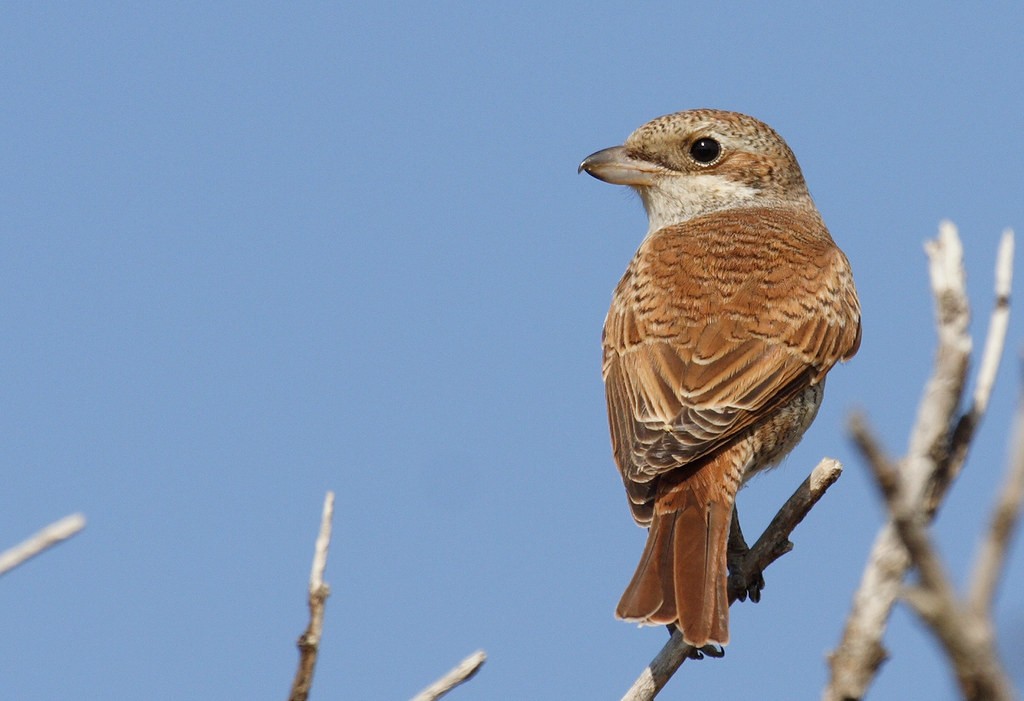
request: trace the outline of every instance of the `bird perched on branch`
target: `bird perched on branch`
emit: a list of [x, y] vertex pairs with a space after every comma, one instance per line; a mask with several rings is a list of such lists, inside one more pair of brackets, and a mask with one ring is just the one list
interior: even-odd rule
[[796, 445], [819, 411], [827, 371], [856, 354], [861, 338], [860, 308], [848, 260], [834, 243], [810, 195], [794, 154], [774, 129], [747, 115], [703, 108], [666, 115], [639, 127], [622, 145], [598, 151], [584, 160], [579, 169], [607, 182], [635, 188], [649, 217], [649, 230], [615, 291], [603, 332], [603, 369], [613, 450], [635, 520], [650, 530], [640, 563], [616, 610], [618, 618], [643, 623], [676, 625], [688, 643], [699, 648], [729, 642], [727, 581], [730, 527], [737, 490], [753, 473], [777, 463]]

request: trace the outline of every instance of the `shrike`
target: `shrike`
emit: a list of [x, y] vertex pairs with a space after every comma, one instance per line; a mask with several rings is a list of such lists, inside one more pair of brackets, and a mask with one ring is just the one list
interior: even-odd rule
[[603, 368], [613, 451], [636, 522], [650, 529], [641, 560], [616, 610], [624, 620], [678, 626], [686, 642], [697, 647], [729, 642], [727, 578], [729, 533], [737, 490], [754, 473], [777, 463], [796, 445], [819, 411], [827, 371], [856, 354], [861, 338], [860, 307], [848, 259], [834, 243], [810, 195], [793, 152], [773, 129], [748, 115], [701, 108], [660, 117], [636, 129], [622, 145], [598, 151], [584, 160], [579, 169], [607, 182], [630, 186], [638, 192], [649, 217], [649, 231], [615, 290], [603, 332]]

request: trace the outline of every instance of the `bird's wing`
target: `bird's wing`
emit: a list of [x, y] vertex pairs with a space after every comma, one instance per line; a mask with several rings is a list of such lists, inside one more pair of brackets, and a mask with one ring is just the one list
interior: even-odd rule
[[614, 453], [634, 504], [649, 500], [650, 481], [658, 475], [698, 459], [730, 439], [811, 384], [819, 382], [834, 364], [855, 354], [860, 341], [860, 310], [847, 260], [832, 242], [818, 216], [800, 212], [755, 209], [724, 212], [663, 229], [645, 240], [618, 287], [604, 329], [604, 372]]

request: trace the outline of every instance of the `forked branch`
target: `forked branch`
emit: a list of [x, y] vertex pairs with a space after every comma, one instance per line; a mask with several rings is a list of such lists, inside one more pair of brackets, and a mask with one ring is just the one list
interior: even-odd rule
[[[932, 291], [935, 299], [938, 346], [933, 373], [925, 387], [905, 458], [892, 462], [861, 416], [852, 416], [850, 428], [855, 443], [874, 475], [889, 509], [889, 519], [876, 538], [852, 606], [841, 641], [830, 657], [831, 678], [822, 696], [825, 701], [862, 699], [888, 654], [881, 643], [894, 603], [902, 595], [934, 633], [951, 659], [965, 698], [1010, 699], [1009, 685], [998, 663], [988, 612], [1005, 553], [1005, 543], [1020, 507], [1020, 497], [1014, 497], [1017, 475], [1012, 469], [995, 517], [989, 544], [979, 557], [969, 607], [959, 600], [931, 543], [927, 527], [964, 464], [976, 430], [987, 409], [1004, 346], [1008, 320], [1013, 251], [1013, 232], [1004, 232], [996, 258], [995, 300], [974, 393], [966, 412], [960, 413], [972, 349], [962, 247], [955, 227], [949, 222], [942, 222], [937, 240], [926, 243]], [[903, 580], [912, 566], [920, 575], [919, 587], [904, 589]]]

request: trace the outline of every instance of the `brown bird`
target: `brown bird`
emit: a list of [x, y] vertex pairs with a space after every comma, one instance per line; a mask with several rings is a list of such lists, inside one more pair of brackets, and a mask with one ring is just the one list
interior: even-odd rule
[[639, 127], [622, 145], [595, 152], [579, 168], [606, 182], [631, 186], [638, 192], [648, 214], [650, 230], [615, 290], [603, 333], [603, 368], [613, 450], [635, 520], [650, 530], [639, 565], [618, 606], [617, 616], [630, 622], [677, 625], [687, 643], [697, 647], [728, 643], [728, 543], [736, 493], [745, 479], [779, 461], [796, 445], [815, 417], [822, 398], [826, 374], [837, 362], [854, 356], [861, 338], [860, 309], [849, 262], [833, 241], [811, 197], [794, 154], [775, 130], [750, 116], [705, 108], [666, 115]]

